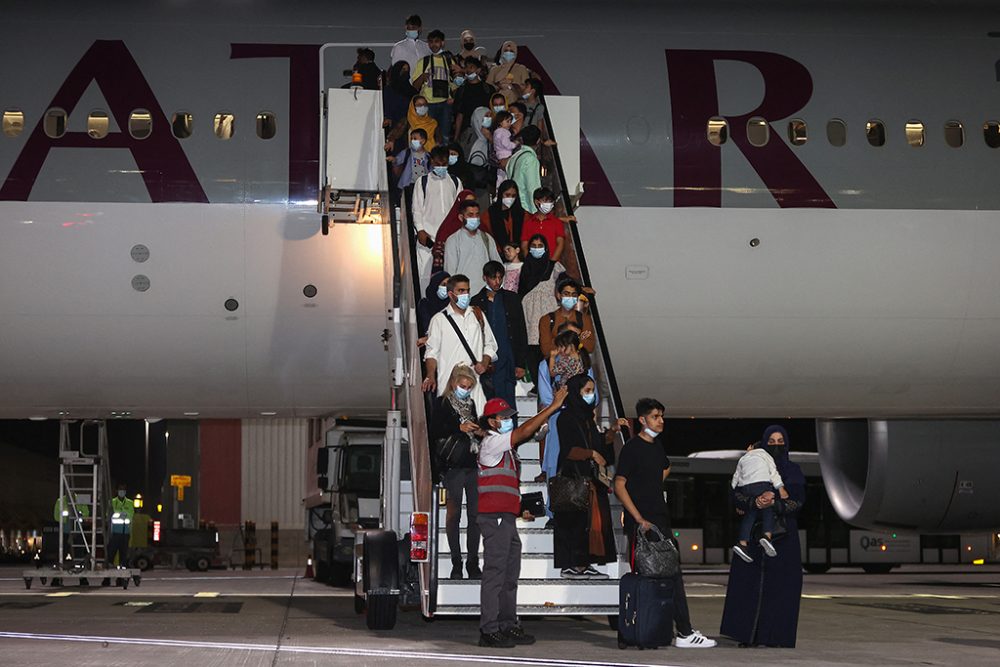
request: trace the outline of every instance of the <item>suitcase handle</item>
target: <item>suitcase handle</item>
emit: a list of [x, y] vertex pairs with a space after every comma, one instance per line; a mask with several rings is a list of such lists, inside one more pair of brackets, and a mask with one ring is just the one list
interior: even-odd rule
[[[635, 625], [637, 614], [637, 610], [638, 609], [634, 610], [630, 620], [627, 614], [625, 620], [626, 626], [631, 625]], [[628, 610], [629, 606], [631, 594], [627, 592], [625, 602], [625, 609]]]

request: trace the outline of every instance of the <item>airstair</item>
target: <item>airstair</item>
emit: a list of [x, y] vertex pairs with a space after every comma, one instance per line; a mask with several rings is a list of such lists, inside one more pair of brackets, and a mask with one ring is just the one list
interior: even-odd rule
[[[363, 221], [387, 226], [386, 257], [391, 256], [391, 280], [386, 279], [388, 326], [385, 336], [391, 381], [390, 407], [383, 462], [382, 527], [405, 541], [410, 512], [428, 513], [429, 523], [428, 558], [416, 564], [420, 607], [423, 615], [479, 615], [480, 581], [448, 579], [451, 564], [445, 529], [445, 492], [431, 476], [427, 403], [420, 387], [423, 378], [420, 352], [417, 343], [416, 306], [423, 294], [412, 268], [416, 265], [415, 235], [404, 206], [384, 204], [398, 200], [391, 194], [383, 149], [381, 91], [328, 89], [324, 91], [323, 145], [325, 149], [320, 168], [320, 210], [324, 231], [333, 220], [347, 217], [333, 205], [337, 198], [360, 202], [378, 202], [378, 220], [374, 215]], [[612, 494], [611, 501], [618, 560], [597, 568], [607, 575], [607, 579], [564, 580], [553, 564], [553, 529], [545, 528], [546, 518], [518, 522], [523, 551], [518, 600], [519, 612], [526, 615], [618, 615], [618, 578], [628, 570], [625, 539], [621, 525], [621, 506]], [[546, 101], [548, 133], [568, 156], [563, 161], [556, 147], [538, 147], [543, 166], [543, 183], [559, 195], [556, 214], [570, 215], [579, 180], [579, 99], [549, 96]], [[592, 357], [599, 395], [598, 424], [606, 428], [624, 414], [600, 320], [599, 295], [589, 301], [597, 339], [597, 351]], [[538, 441], [520, 446], [522, 493], [540, 491], [547, 498], [546, 483], [535, 480], [541, 465]], [[563, 260], [570, 274], [587, 287], [591, 284], [576, 225], [567, 225], [567, 250]], [[521, 396], [517, 407], [522, 420], [538, 413], [537, 397]], [[359, 595], [364, 594], [361, 579], [367, 576], [360, 546], [355, 578]], [[408, 448], [410, 481], [400, 478], [399, 454]], [[383, 589], [379, 596], [396, 595], [401, 602], [408, 593], [400, 587]], [[370, 627], [391, 627], [395, 614], [383, 624], [370, 621]], [[569, 164], [573, 190], [568, 185], [564, 163]], [[463, 511], [462, 542], [464, 547], [465, 516]], [[354, 207], [350, 214], [361, 221]]]
[[[57, 501], [59, 526], [59, 561], [49, 569], [24, 570], [23, 577], [28, 589], [36, 576], [43, 586], [51, 580], [53, 586], [61, 585], [68, 580], [75, 580], [81, 585], [89, 585], [93, 578], [108, 586], [114, 578], [115, 584], [127, 589], [130, 579], [138, 585], [141, 580], [141, 570], [121, 567], [109, 568], [105, 567], [110, 525], [112, 521], [110, 497], [109, 449], [106, 422], [102, 420], [83, 420], [79, 422], [64, 420], [60, 422], [59, 451], [59, 492]], [[73, 438], [73, 426], [77, 427], [78, 438]]]

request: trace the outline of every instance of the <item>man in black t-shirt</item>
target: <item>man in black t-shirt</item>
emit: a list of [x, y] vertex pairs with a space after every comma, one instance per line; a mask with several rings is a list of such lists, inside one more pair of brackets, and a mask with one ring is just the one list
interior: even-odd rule
[[[664, 405], [655, 399], [643, 398], [637, 402], [636, 409], [639, 423], [643, 428], [641, 433], [627, 442], [619, 454], [614, 485], [615, 492], [625, 509], [625, 527], [629, 543], [630, 564], [633, 564], [637, 530], [648, 531], [655, 525], [667, 538], [673, 540], [667, 504], [664, 495], [664, 482], [670, 471], [670, 462], [658, 438], [664, 429]], [[681, 573], [679, 569], [674, 581], [674, 619], [677, 633], [674, 645], [680, 648], [711, 648], [717, 643], [692, 628]]]

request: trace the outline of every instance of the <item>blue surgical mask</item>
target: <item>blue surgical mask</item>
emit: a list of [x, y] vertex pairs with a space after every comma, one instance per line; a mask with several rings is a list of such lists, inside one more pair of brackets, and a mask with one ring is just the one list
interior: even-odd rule
[[471, 389], [467, 389], [462, 387], [456, 387], [454, 391], [457, 398], [464, 401], [470, 398], [472, 392]]
[[437, 288], [437, 295], [439, 299], [447, 299], [448, 292], [446, 285], [442, 285]]
[[656, 438], [659, 434], [656, 432], [652, 430], [647, 427], [648, 428], [644, 428], [643, 432], [648, 436], [653, 439], [657, 439]]
[[427, 115], [428, 113], [428, 107], [424, 106], [420, 106], [422, 107], [414, 107], [417, 115], [422, 117]]
[[485, 128], [490, 128], [492, 124], [492, 117], [488, 116], [484, 116], [482, 122], [482, 126]]
[[571, 310], [577, 305], [578, 301], [578, 297], [561, 297], [561, 305], [563, 309], [567, 310]]
[[505, 419], [501, 419], [498, 429], [499, 434], [504, 434], [508, 433], [512, 431], [514, 427], [513, 423], [513, 419], [509, 418]]
[[456, 86], [461, 86], [465, 83], [466, 79], [464, 76], [456, 76], [453, 80]]
[[554, 206], [554, 202], [541, 202], [538, 206], [539, 211], [543, 214], [547, 215], [553, 210]]
[[461, 295], [457, 295], [456, 300], [456, 306], [460, 309], [464, 310], [468, 307], [471, 301], [471, 294], [463, 294]]
[[596, 400], [596, 393], [589, 393], [587, 394], [582, 394], [582, 399], [583, 397], [584, 402], [591, 406], [595, 404]]
[[504, 51], [501, 55], [502, 59], [506, 62], [513, 62], [516, 57], [516, 53], [512, 51]]
[[435, 175], [442, 178], [446, 176], [448, 172], [447, 166], [434, 166], [432, 170]]
[[546, 253], [545, 247], [532, 247], [528, 249], [530, 254], [533, 258], [539, 259], [543, 258]]
[[531, 94], [529, 93], [524, 93], [520, 96], [525, 100], [529, 100], [531, 96]]
[[453, 166], [457, 164], [458, 162], [458, 155], [449, 155], [449, 157], [448, 162], [449, 166]]
[[415, 30], [408, 30], [405, 32], [406, 38], [415, 40], [417, 39], [419, 35], [419, 31]]
[[480, 219], [475, 217], [467, 217], [465, 220], [465, 226], [469, 231], [474, 231], [478, 229], [480, 225]]
[[499, 113], [506, 110], [504, 105], [496, 105], [492, 107], [492, 108], [495, 113]]
[[468, 81], [474, 81], [478, 80], [479, 76], [477, 72], [467, 73], [466, 77]]
[[423, 143], [420, 139], [414, 139], [410, 141], [410, 146], [412, 150], [417, 151], [421, 150]]

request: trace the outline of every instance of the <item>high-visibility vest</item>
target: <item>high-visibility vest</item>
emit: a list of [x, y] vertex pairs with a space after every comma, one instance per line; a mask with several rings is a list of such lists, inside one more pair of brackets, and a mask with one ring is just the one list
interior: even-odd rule
[[516, 515], [520, 514], [519, 470], [513, 451], [507, 450], [500, 461], [496, 466], [488, 467], [479, 464], [478, 481], [478, 513], [507, 513]]
[[130, 533], [132, 519], [134, 515], [134, 501], [128, 498], [120, 499], [117, 496], [111, 499], [112, 511], [111, 521], [113, 533]]

